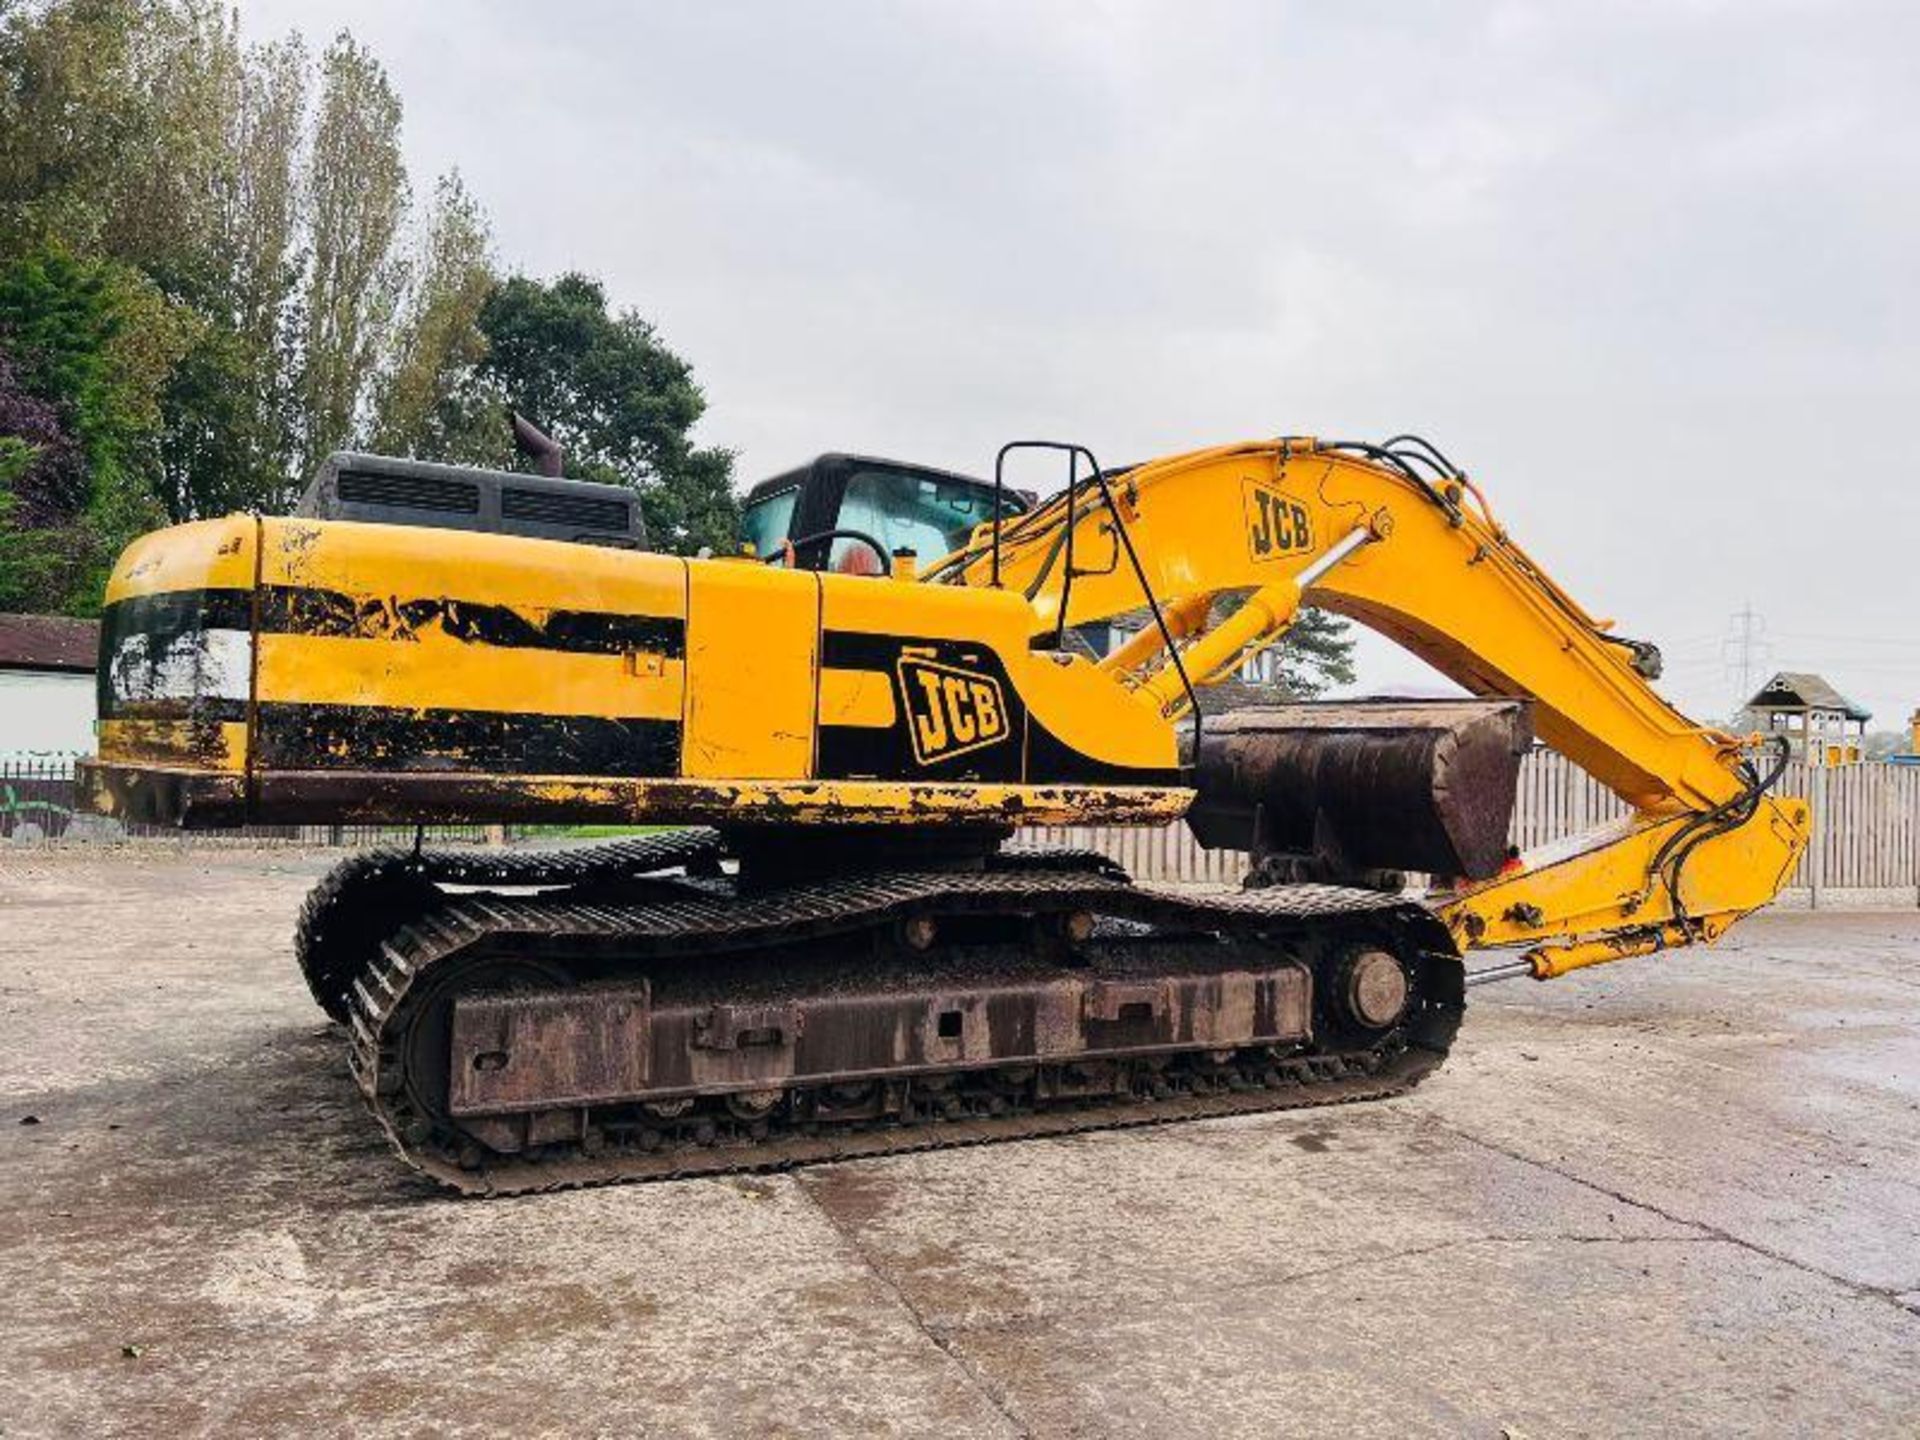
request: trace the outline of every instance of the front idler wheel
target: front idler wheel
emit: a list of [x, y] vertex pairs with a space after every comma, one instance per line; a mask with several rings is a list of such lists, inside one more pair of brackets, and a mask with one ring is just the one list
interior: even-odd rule
[[1358, 951], [1347, 959], [1341, 967], [1338, 993], [1347, 1018], [1365, 1030], [1384, 1031], [1397, 1023], [1406, 1012], [1411, 994], [1411, 983], [1405, 966], [1399, 958], [1385, 950], [1368, 948]]

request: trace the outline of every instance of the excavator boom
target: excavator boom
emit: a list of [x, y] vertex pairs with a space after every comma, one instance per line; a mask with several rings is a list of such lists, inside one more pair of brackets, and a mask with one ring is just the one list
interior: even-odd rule
[[1688, 720], [1653, 689], [1660, 657], [1651, 643], [1621, 636], [1574, 601], [1499, 525], [1478, 489], [1427, 443], [1404, 437], [1397, 448], [1293, 438], [1220, 447], [1156, 461], [1106, 479], [1088, 457], [1091, 476], [993, 536], [988, 528], [934, 572], [955, 583], [1014, 589], [1030, 600], [1037, 635], [1151, 608], [1154, 616], [1102, 666], [1169, 719], [1189, 710], [1195, 689], [1233, 675], [1250, 656], [1279, 640], [1306, 604], [1343, 614], [1399, 643], [1476, 696], [1526, 698], [1537, 734], [1633, 807], [1628, 821], [1533, 856], [1438, 906], [1464, 947], [1531, 944], [1530, 969], [1542, 978], [1596, 962], [1711, 938], [1784, 887], [1809, 838], [1806, 805], [1766, 794], [1778, 760], [1725, 733]]

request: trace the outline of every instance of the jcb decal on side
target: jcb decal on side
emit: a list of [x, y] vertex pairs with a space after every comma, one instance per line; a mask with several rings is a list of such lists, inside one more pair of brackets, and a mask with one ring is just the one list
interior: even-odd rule
[[1314, 547], [1310, 518], [1306, 508], [1277, 489], [1249, 477], [1243, 483], [1245, 502], [1245, 519], [1251, 556], [1257, 562], [1310, 550]]
[[1002, 687], [998, 678], [908, 653], [898, 659], [897, 674], [915, 761], [925, 766], [985, 748], [1008, 738], [1010, 730]]

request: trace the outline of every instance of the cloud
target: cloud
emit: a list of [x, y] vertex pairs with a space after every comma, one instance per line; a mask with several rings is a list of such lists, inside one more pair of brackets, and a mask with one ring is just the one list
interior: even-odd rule
[[[503, 0], [448, 11], [350, 0], [247, 0], [251, 32], [350, 27], [385, 57], [406, 99], [408, 145], [421, 171], [458, 165], [495, 216], [503, 254], [533, 272], [595, 271], [693, 360], [712, 400], [705, 436], [740, 449], [746, 479], [828, 447], [890, 452], [977, 470], [1011, 434], [1058, 433], [1127, 459], [1259, 432], [1429, 433], [1483, 480], [1518, 535], [1575, 593], [1637, 634], [1712, 639], [1749, 598], [1782, 631], [1871, 636], [1871, 647], [1795, 654], [1893, 722], [1920, 698], [1914, 410], [1920, 367], [1920, 91], [1910, 83], [1920, 12], [1897, 4], [1179, 4], [509, 5]], [[1737, 688], [1709, 661], [1678, 668], [1670, 689], [1689, 708], [1721, 713]]]

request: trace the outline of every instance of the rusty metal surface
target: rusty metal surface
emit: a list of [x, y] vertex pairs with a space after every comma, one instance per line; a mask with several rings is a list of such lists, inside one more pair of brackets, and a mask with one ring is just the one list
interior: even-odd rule
[[436, 903], [443, 884], [529, 886], [588, 885], [614, 877], [633, 878], [668, 868], [703, 870], [717, 868], [720, 840], [712, 829], [688, 830], [539, 851], [380, 848], [352, 856], [336, 865], [304, 900], [295, 931], [294, 954], [312, 995], [332, 1019], [344, 1023], [348, 1016], [350, 983], [379, 941], [405, 920]]
[[1350, 959], [1344, 973], [1345, 986], [1344, 999], [1350, 1014], [1363, 1025], [1378, 1027], [1389, 1025], [1399, 1018], [1408, 1000], [1410, 989], [1405, 969], [1396, 957], [1384, 951], [1362, 951]]
[[901, 826], [1015, 826], [1028, 823], [1123, 824], [1161, 823], [1182, 814], [1192, 793], [1184, 787], [1059, 784], [989, 786], [823, 781], [713, 783], [672, 779], [346, 770], [323, 771], [253, 770], [246, 777], [158, 765], [87, 760], [82, 764], [80, 795], [88, 810], [140, 823], [197, 829], [256, 824], [592, 824], [870, 825], [882, 819]]
[[517, 450], [535, 461], [536, 473], [544, 477], [558, 478], [564, 475], [564, 452], [562, 446], [516, 411], [510, 414], [512, 438]]
[[84, 758], [75, 765], [76, 798], [81, 809], [130, 823], [196, 829], [235, 827], [248, 823], [245, 781], [243, 775], [154, 765], [131, 766]]
[[1519, 701], [1393, 701], [1298, 704], [1239, 711], [1209, 720], [1195, 767], [1198, 796], [1186, 819], [1197, 838], [1207, 847], [1324, 857], [1336, 871], [1391, 867], [1479, 879], [1497, 872], [1504, 857], [1520, 766], [1531, 740], [1526, 705]]
[[1117, 1059], [1204, 1047], [1294, 1044], [1311, 1037], [1307, 970], [1291, 961], [1265, 970], [1138, 976], [1047, 970], [1021, 980], [944, 971], [925, 983], [817, 993], [792, 1001], [746, 1003], [707, 996], [654, 1006], [645, 983], [551, 995], [460, 997], [454, 1001], [449, 1109], [456, 1118], [617, 1101], [655, 1102], [693, 1096], [751, 1093], [796, 1082], [841, 1083], [981, 1066]]
[[647, 1090], [652, 1030], [648, 986], [644, 980], [635, 984], [573, 993], [458, 996], [452, 1005], [448, 1109], [458, 1117], [590, 1104], [635, 1096]]
[[[1460, 1017], [1459, 966], [1439, 928], [1421, 908], [1373, 893], [1314, 886], [1211, 898], [1155, 891], [1110, 876], [1043, 865], [966, 874], [877, 874], [741, 897], [711, 885], [673, 888], [642, 903], [574, 903], [558, 897], [463, 896], [402, 927], [357, 987], [350, 1056], [364, 1095], [404, 1158], [455, 1189], [488, 1194], [808, 1163], [813, 1160], [1397, 1094], [1441, 1062]], [[471, 956], [521, 955], [582, 977], [647, 977], [654, 1014], [652, 1063], [680, 1065], [675, 1093], [657, 1086], [640, 1104], [558, 1106], [460, 1121], [435, 1116], [405, 1081], [410, 1034], [422, 1033], [414, 1007]], [[1417, 974], [1406, 1019], [1383, 1034], [1301, 1033], [1317, 986], [1333, 984], [1342, 958], [1365, 945], [1397, 947]], [[1036, 925], [1023, 945], [918, 955], [888, 945], [903, 919], [930, 914], [941, 928], [1082, 910], [1098, 915], [1103, 936], [1151, 936], [1105, 953], [1097, 942], [1085, 976], [1049, 957], [1060, 930]], [[791, 1059], [813, 1042], [835, 1058], [857, 1050], [888, 1062], [875, 1074], [825, 1069], [797, 1075]], [[957, 1006], [937, 1002], [957, 967], [979, 985]], [[1020, 987], [1012, 1026], [995, 1033], [994, 1006]], [[856, 1037], [864, 1005], [895, 1038]], [[1035, 1033], [1022, 1049], [1006, 1043], [1024, 1017]], [[966, 1004], [985, 1005], [987, 1020], [968, 1025]], [[1128, 1043], [1171, 1033], [1177, 1044]], [[1039, 1003], [1050, 986], [1066, 1003]]]
[[[406, 920], [437, 903], [440, 886], [580, 887], [645, 877], [666, 870], [718, 875], [724, 846], [717, 830], [694, 827], [645, 836], [534, 850], [496, 849], [380, 848], [353, 855], [335, 865], [305, 899], [295, 928], [294, 954], [312, 995], [333, 1020], [346, 1023], [350, 983], [380, 940]], [[1071, 870], [1125, 881], [1125, 872], [1099, 852], [1061, 848], [984, 856], [987, 868], [1017, 867], [1027, 872]]]

